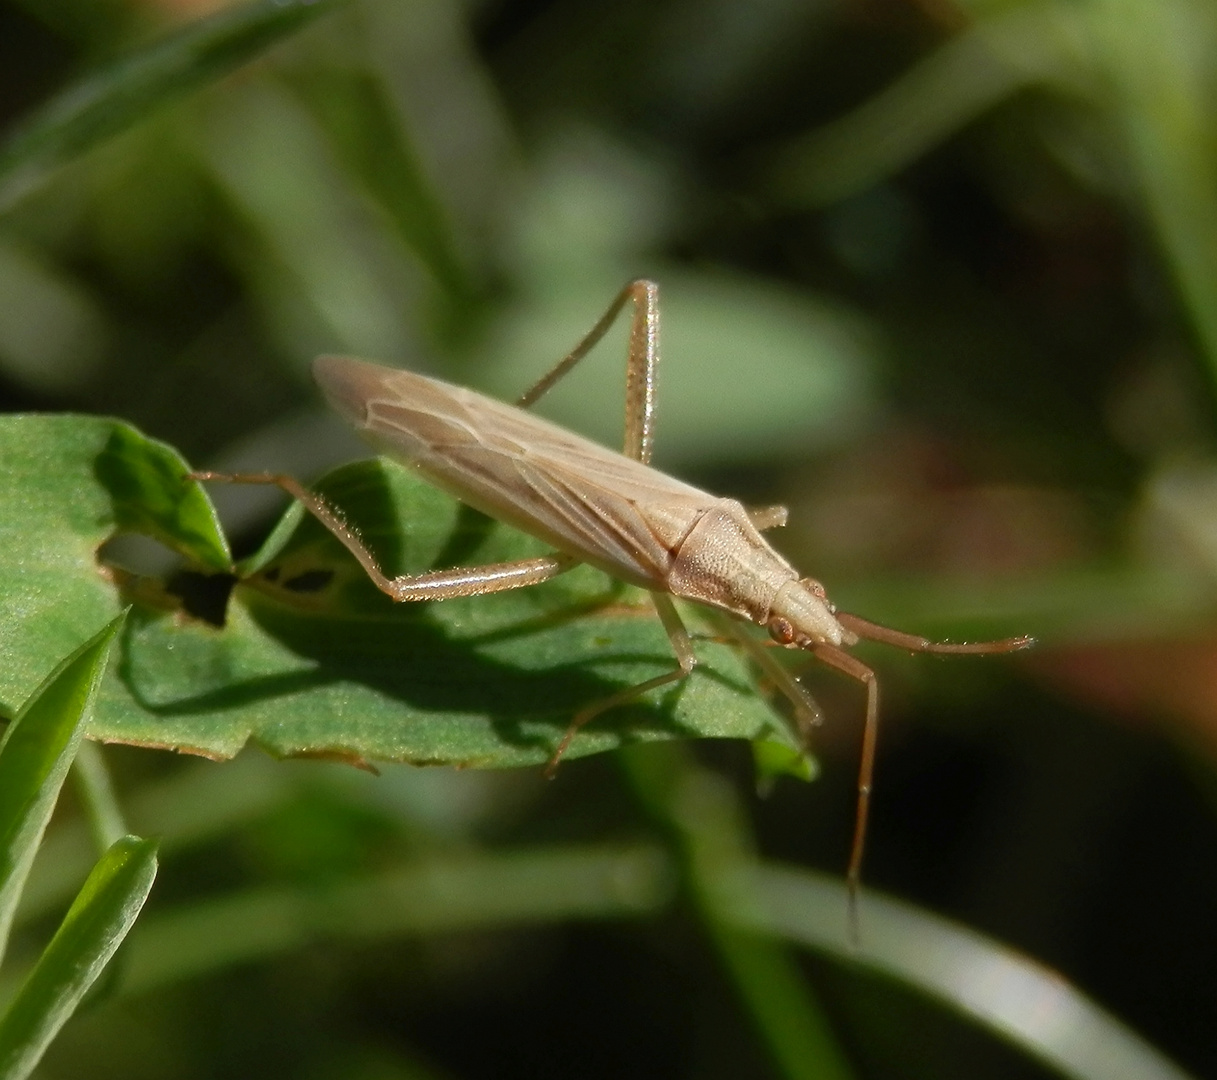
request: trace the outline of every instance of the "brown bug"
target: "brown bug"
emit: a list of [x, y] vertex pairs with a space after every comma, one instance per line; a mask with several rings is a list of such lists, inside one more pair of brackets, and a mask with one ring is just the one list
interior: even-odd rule
[[[377, 587], [396, 601], [440, 600], [484, 594], [538, 584], [584, 561], [650, 592], [677, 659], [676, 668], [579, 710], [555, 749], [547, 770], [552, 771], [579, 729], [601, 713], [689, 675], [698, 661], [672, 596], [764, 627], [776, 645], [805, 651], [866, 685], [867, 699], [855, 825], [847, 876], [852, 913], [856, 906], [873, 775], [878, 717], [876, 673], [845, 650], [864, 638], [919, 652], [962, 654], [1004, 653], [1029, 647], [1034, 639], [1024, 636], [978, 643], [941, 643], [884, 627], [836, 609], [817, 580], [801, 577], [760, 533], [787, 520], [783, 506], [751, 511], [735, 500], [714, 496], [651, 468], [658, 352], [658, 292], [656, 284], [641, 280], [629, 283], [582, 342], [512, 406], [430, 377], [343, 357], [322, 356], [314, 364], [314, 375], [330, 402], [378, 450], [415, 468], [430, 482], [473, 507], [554, 545], [555, 555], [388, 579], [358, 535], [321, 499], [290, 477], [272, 474], [196, 473], [197, 479], [277, 484], [302, 502], [356, 557]], [[626, 303], [634, 306], [629, 338], [624, 450], [618, 453], [525, 412], [598, 343]], [[747, 649], [780, 691], [792, 702], [802, 737], [820, 714], [814, 700], [782, 664], [734, 621], [723, 619], [720, 624]]]

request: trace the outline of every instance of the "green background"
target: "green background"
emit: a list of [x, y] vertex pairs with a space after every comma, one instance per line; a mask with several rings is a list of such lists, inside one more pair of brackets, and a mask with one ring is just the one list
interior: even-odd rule
[[[903, 1076], [1175, 1075], [1141, 1059], [1134, 1031], [1199, 1076], [1217, 1066], [1211, 1004], [1217, 985], [1213, 570], [1217, 563], [1217, 132], [1213, 127], [1217, 20], [1205, 0], [763, 0], [262, 3], [228, 8], [153, 0], [2, 0], [0, 16], [0, 601], [0, 715], [10, 717], [56, 663], [133, 602], [99, 698], [93, 732], [104, 739], [238, 757], [224, 764], [120, 745], [104, 750], [133, 829], [162, 839], [161, 874], [102, 999], [68, 1025], [42, 1066], [46, 1076]], [[626, 280], [659, 281], [663, 321], [656, 464], [716, 492], [792, 509], [774, 543], [842, 607], [909, 632], [959, 639], [1034, 633], [1038, 650], [1012, 659], [913, 657], [865, 646], [884, 693], [867, 881], [922, 908], [920, 917], [863, 900], [863, 954], [849, 952], [839, 889], [815, 905], [804, 865], [841, 877], [851, 827], [862, 691], [829, 672], [807, 673], [827, 716], [815, 742], [818, 779], [757, 782], [748, 738], [786, 739], [780, 714], [736, 650], [706, 639], [691, 685], [594, 723], [550, 783], [539, 770], [575, 707], [664, 669], [668, 645], [640, 596], [587, 569], [522, 594], [391, 611], [316, 528], [293, 517], [267, 541], [283, 502], [265, 491], [211, 489], [224, 534], [186, 468], [279, 469], [309, 480], [367, 453], [321, 405], [307, 367], [323, 351], [366, 356], [513, 397], [577, 342]], [[325, 481], [396, 569], [537, 550], [374, 462]], [[1049, 965], [1128, 1026], [1086, 1028], [1077, 998], [1026, 997], [1028, 1022], [1002, 1039], [967, 1017], [1012, 1001], [976, 940], [915, 919], [936, 911]], [[65, 807], [37, 865], [0, 993], [41, 945], [93, 861], [82, 822]], [[618, 331], [539, 410], [610, 445], [620, 442], [624, 338]], [[286, 596], [258, 575], [228, 591], [226, 546], [326, 580], [314, 594]], [[491, 766], [416, 769], [393, 760]]]

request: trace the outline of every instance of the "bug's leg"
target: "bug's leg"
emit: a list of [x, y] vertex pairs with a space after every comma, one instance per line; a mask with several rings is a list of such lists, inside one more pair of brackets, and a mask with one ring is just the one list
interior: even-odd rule
[[546, 766], [545, 773], [547, 777], [552, 777], [561, 759], [579, 730], [602, 713], [633, 700], [646, 692], [685, 678], [694, 670], [697, 660], [690, 637], [670, 597], [666, 594], [653, 592], [651, 595], [662, 623], [676, 655], [678, 666], [673, 670], [595, 702], [579, 711], [571, 722]]
[[549, 579], [572, 568], [578, 561], [568, 556], [559, 554], [528, 559], [470, 567], [459, 567], [391, 578], [384, 574], [371, 551], [338, 511], [290, 475], [269, 473], [240, 474], [200, 471], [189, 474], [190, 479], [208, 481], [275, 485], [299, 501], [358, 561], [375, 586], [397, 602], [439, 600], [481, 595], [529, 586]]
[[888, 628], [846, 612], [836, 612], [836, 618], [840, 624], [860, 637], [916, 652], [925, 652], [951, 654], [995, 654], [1021, 650], [1032, 646], [1036, 643], [1034, 637], [1027, 635], [991, 641], [967, 643], [935, 642], [923, 637]]
[[786, 697], [793, 707], [796, 731], [801, 744], [806, 748], [810, 745], [811, 731], [822, 724], [823, 715], [822, 710], [812, 695], [774, 654], [769, 642], [757, 640], [737, 621], [712, 611], [706, 611], [713, 623], [719, 630], [742, 646], [780, 693]]
[[786, 526], [789, 514], [788, 508], [783, 505], [773, 505], [747, 509], [747, 514], [753, 526], [762, 532], [772, 528], [778, 528]]
[[535, 403], [579, 362], [599, 342], [628, 301], [634, 304], [628, 343], [624, 454], [647, 465], [650, 461], [653, 448], [656, 377], [659, 356], [658, 347], [659, 330], [658, 287], [654, 282], [640, 279], [629, 283], [618, 295], [601, 318], [579, 344], [514, 404], [524, 409]]
[[457, 567], [414, 575], [404, 575], [390, 580], [390, 596], [397, 602], [410, 602], [478, 596], [530, 586], [550, 579], [574, 567], [579, 561], [566, 555], [555, 555], [468, 567]]
[[859, 940], [858, 900], [874, 770], [877, 735], [879, 698], [877, 678], [874, 671], [849, 654], [834, 646], [825, 643], [811, 646], [811, 651], [824, 662], [865, 685], [867, 694], [866, 714], [858, 779], [855, 825], [847, 873], [850, 936], [855, 946]]
[[[856, 819], [847, 876], [850, 934], [854, 944], [858, 942], [858, 899], [876, 752], [878, 716], [878, 683], [874, 672], [851, 655], [830, 644], [812, 645], [811, 651], [824, 662], [864, 684], [867, 692], [866, 716], [859, 773]], [[835, 617], [844, 628], [860, 637], [919, 652], [959, 654], [989, 654], [1015, 651], [1034, 645], [1034, 638], [1026, 636], [976, 643], [943, 643], [884, 627], [849, 613], [837, 612]]]

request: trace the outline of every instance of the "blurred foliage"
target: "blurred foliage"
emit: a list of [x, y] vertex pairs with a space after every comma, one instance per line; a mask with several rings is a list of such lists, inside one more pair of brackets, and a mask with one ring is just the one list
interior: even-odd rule
[[[101, 853], [52, 939], [6, 1002], [0, 1017], [0, 1074], [8, 1080], [23, 1080], [34, 1071], [49, 1044], [102, 973], [133, 924], [147, 897], [156, 873], [155, 842], [125, 834], [121, 814], [99, 784], [87, 784], [86, 803]], [[125, 617], [120, 615], [57, 664], [8, 725], [0, 745], [0, 958], [6, 952], [11, 928], [34, 861], [66, 777], [80, 751], [114, 638]], [[99, 769], [86, 767], [84, 773], [96, 777]]]
[[[728, 0], [267, 3], [228, 7], [209, 0], [0, 1], [0, 195], [0, 402], [5, 410], [114, 414], [207, 467], [277, 469], [308, 477], [361, 451], [309, 386], [308, 364], [318, 352], [349, 352], [428, 371], [510, 398], [577, 341], [628, 277], [658, 279], [665, 315], [656, 463], [751, 502], [791, 505], [780, 547], [848, 610], [933, 636], [1034, 632], [1044, 645], [1016, 663], [863, 654], [880, 672], [885, 708], [867, 877], [1046, 961], [1199, 1076], [1214, 1072], [1217, 694], [1213, 572], [1217, 567], [1217, 7], [1202, 0]], [[535, 772], [469, 773], [391, 768], [377, 779], [331, 763], [282, 765], [246, 753], [224, 767], [111, 749], [119, 798], [141, 831], [165, 836], [165, 871], [109, 998], [69, 1025], [44, 1061], [45, 1075], [188, 1076], [873, 1076], [1171, 1075], [1170, 1067], [1059, 981], [923, 914], [865, 905], [862, 953], [846, 948], [839, 890], [812, 901], [812, 880], [780, 863], [844, 866], [860, 704], [856, 688], [811, 674], [827, 711], [817, 783], [779, 782], [767, 800], [746, 796], [752, 766], [744, 748], [651, 746], [565, 765], [549, 786]], [[64, 818], [31, 877], [11, 956], [30, 959], [94, 855], [78, 823]], [[620, 439], [623, 335], [614, 336], [540, 410], [607, 443]], [[213, 493], [242, 553], [267, 531], [275, 501], [246, 489]], [[28, 610], [90, 614], [32, 579], [9, 548], [12, 635]], [[128, 545], [106, 556], [152, 578], [168, 574], [165, 552]], [[778, 949], [774, 935], [817, 947], [813, 960]], [[63, 518], [101, 529], [86, 497]], [[982, 1016], [1008, 1043], [969, 1024]]]

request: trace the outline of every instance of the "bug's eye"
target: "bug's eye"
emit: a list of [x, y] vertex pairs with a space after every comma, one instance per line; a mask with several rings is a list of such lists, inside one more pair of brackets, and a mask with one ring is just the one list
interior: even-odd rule
[[794, 628], [790, 621], [782, 617], [775, 617], [768, 623], [768, 629], [771, 636], [779, 645], [791, 645], [795, 639], [795, 633]]
[[823, 585], [817, 580], [809, 578], [804, 578], [801, 583], [818, 599], [827, 602], [827, 594]]

